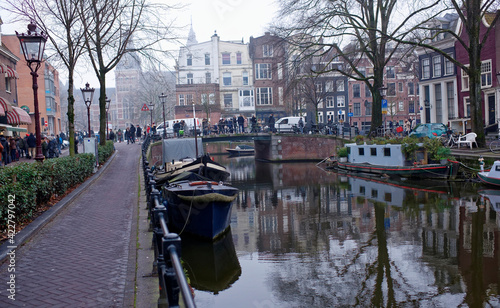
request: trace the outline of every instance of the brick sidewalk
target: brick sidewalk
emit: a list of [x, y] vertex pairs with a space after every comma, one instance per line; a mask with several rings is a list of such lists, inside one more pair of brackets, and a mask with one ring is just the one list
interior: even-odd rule
[[[0, 307], [133, 307], [134, 293], [136, 238], [136, 211], [138, 204], [138, 161], [141, 147], [123, 144], [116, 144], [117, 154], [100, 176], [65, 208], [26, 243], [15, 251], [15, 272], [8, 272], [8, 261], [0, 267]], [[10, 300], [8, 290], [10, 274], [15, 274], [15, 301]]]

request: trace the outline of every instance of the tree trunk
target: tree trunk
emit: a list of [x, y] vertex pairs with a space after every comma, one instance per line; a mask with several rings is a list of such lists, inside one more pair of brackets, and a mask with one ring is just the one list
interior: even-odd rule
[[75, 155], [75, 143], [74, 120], [75, 117], [74, 112], [74, 104], [75, 100], [74, 95], [74, 71], [70, 66], [69, 70], [68, 95], [68, 109], [67, 113], [68, 121], [68, 126], [69, 134], [68, 132], [69, 144], [69, 151], [71, 157]]
[[100, 89], [99, 102], [99, 111], [100, 127], [99, 131], [100, 139], [99, 145], [105, 145], [106, 143], [106, 78], [105, 73], [101, 72], [99, 78]]

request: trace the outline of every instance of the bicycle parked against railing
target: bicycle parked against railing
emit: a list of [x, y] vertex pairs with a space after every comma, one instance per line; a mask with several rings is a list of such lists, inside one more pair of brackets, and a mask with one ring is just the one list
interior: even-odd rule
[[490, 150], [494, 153], [500, 153], [500, 133], [498, 139], [493, 140], [490, 144]]
[[460, 135], [450, 130], [448, 130], [446, 134], [441, 135], [440, 139], [443, 145], [444, 146], [450, 148], [456, 146], [457, 146]]

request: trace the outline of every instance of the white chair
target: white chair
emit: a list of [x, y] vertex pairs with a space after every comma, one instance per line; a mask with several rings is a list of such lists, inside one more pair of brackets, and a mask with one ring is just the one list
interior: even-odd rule
[[468, 144], [472, 150], [472, 143], [475, 143], [477, 148], [477, 144], [476, 140], [477, 134], [472, 132], [462, 136], [460, 136], [458, 142], [457, 140], [457, 144], [458, 148], [460, 148], [460, 144]]

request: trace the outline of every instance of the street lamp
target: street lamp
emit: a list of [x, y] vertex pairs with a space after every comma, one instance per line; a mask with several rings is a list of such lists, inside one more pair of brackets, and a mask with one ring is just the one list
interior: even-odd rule
[[[382, 85], [379, 89], [379, 90], [381, 97], [381, 102], [382, 112], [384, 115], [384, 135], [385, 137], [386, 129], [386, 123], [387, 105], [387, 101], [383, 98], [386, 96], [387, 92], [387, 87], [386, 87]], [[384, 108], [384, 104], [385, 106], [385, 111]]]
[[106, 139], [109, 139], [109, 126], [108, 122], [109, 118], [109, 111], [111, 100], [112, 99], [108, 99], [107, 95], [105, 99], [106, 105]]
[[150, 130], [152, 133], [153, 123], [153, 112], [154, 104], [151, 102], [149, 105], [151, 113], [150, 122]]
[[32, 86], [34, 98], [35, 125], [36, 143], [36, 154], [35, 159], [40, 162], [44, 161], [44, 157], [42, 153], [41, 140], [40, 116], [39, 111], [37, 90], [38, 90], [37, 78], [38, 76], [37, 72], [43, 60], [43, 54], [48, 36], [44, 32], [38, 33], [36, 29], [36, 25], [31, 22], [28, 26], [28, 30], [26, 34], [25, 33], [19, 34], [16, 30], [16, 34], [19, 40], [23, 54], [29, 68], [30, 68], [32, 77]]
[[91, 137], [90, 114], [90, 109], [91, 103], [93, 99], [93, 95], [95, 90], [94, 88], [90, 88], [88, 81], [85, 88], [81, 88], [81, 90], [85, 104], [87, 108], [88, 114], [88, 137]]
[[193, 102], [192, 100], [193, 112], [193, 129], [195, 140], [195, 145], [196, 157], [198, 157], [198, 149], [197, 138], [197, 134], [196, 129], [197, 131], [196, 124], [195, 106], [194, 100]]
[[165, 93], [161, 93], [161, 95], [159, 97], [161, 104], [162, 102], [163, 112], [163, 137], [165, 140], [166, 136], [166, 129], [165, 112], [165, 102], [167, 97], [168, 96], [163, 94]]

